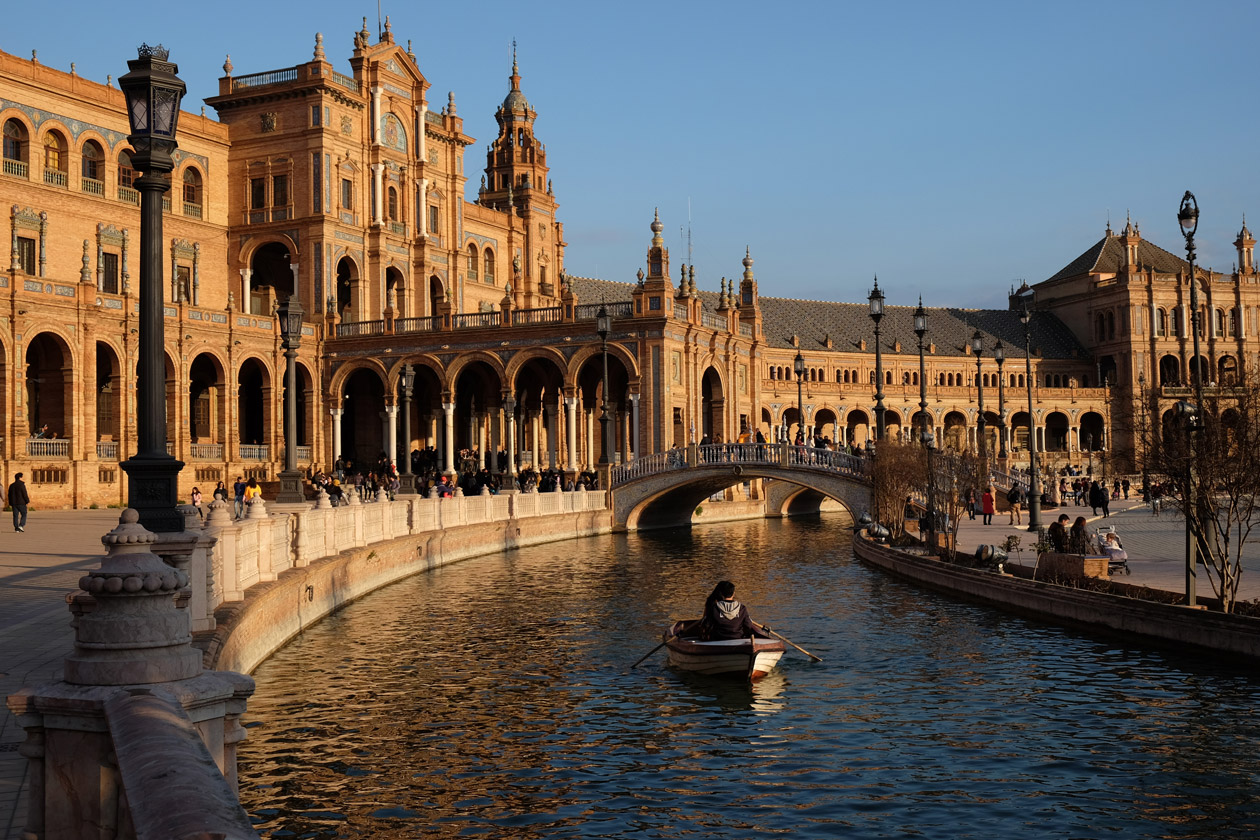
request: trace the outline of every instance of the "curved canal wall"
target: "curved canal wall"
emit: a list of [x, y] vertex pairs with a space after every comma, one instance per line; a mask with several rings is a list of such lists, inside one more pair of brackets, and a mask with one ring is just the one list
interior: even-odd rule
[[854, 554], [863, 562], [895, 576], [935, 590], [1034, 619], [1071, 626], [1156, 645], [1196, 651], [1236, 661], [1260, 662], [1260, 619], [1138, 599], [1124, 595], [1099, 592], [966, 567], [876, 544], [861, 533], [853, 541]]

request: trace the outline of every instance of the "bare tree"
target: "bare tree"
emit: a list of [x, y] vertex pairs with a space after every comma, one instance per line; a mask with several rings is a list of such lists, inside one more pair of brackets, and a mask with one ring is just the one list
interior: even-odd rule
[[[949, 558], [952, 562], [957, 557], [957, 536], [962, 518], [966, 511], [966, 494], [968, 489], [973, 490], [978, 498], [987, 484], [982, 472], [981, 460], [974, 453], [945, 450], [932, 455], [933, 468], [932, 472], [936, 480], [933, 495], [938, 509], [945, 517], [950, 538], [948, 548]], [[924, 477], [928, 474], [925, 468]]]
[[877, 443], [872, 471], [874, 504], [874, 515], [876, 520], [887, 526], [894, 538], [904, 535], [904, 513], [906, 502], [916, 496], [923, 498], [924, 484], [923, 455], [920, 447], [896, 441], [884, 440]]
[[1143, 439], [1151, 481], [1162, 485], [1164, 499], [1187, 516], [1214, 594], [1220, 599], [1225, 612], [1232, 612], [1242, 572], [1241, 556], [1256, 524], [1257, 498], [1260, 494], [1260, 379], [1253, 373], [1245, 382], [1205, 388], [1202, 408], [1185, 401], [1161, 415], [1152, 399]]

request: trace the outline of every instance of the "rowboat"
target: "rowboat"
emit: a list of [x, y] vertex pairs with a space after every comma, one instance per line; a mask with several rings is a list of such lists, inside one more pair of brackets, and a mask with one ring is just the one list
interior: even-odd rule
[[728, 640], [702, 641], [695, 635], [688, 635], [698, 630], [699, 620], [676, 621], [666, 632], [664, 638], [669, 663], [678, 669], [708, 675], [721, 675], [732, 674], [742, 676], [751, 681], [764, 677], [775, 667], [785, 651], [785, 644], [777, 639], [758, 637]]

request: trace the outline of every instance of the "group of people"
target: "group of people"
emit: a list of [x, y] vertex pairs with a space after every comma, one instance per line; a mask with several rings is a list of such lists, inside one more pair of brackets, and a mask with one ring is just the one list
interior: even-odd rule
[[[995, 491], [992, 486], [987, 486], [980, 495], [973, 489], [969, 488], [965, 493], [964, 502], [969, 519], [974, 521], [978, 513], [982, 518], [982, 524], [991, 526], [993, 516], [996, 512], [996, 502]], [[1010, 525], [1022, 525], [1022, 511], [1028, 497], [1022, 485], [1016, 482], [1006, 492]]]
[[[1109, 530], [1101, 537], [1090, 531], [1085, 516], [1077, 516], [1074, 522], [1068, 514], [1062, 514], [1047, 528], [1047, 535], [1055, 552], [1085, 555], [1106, 555], [1111, 560], [1117, 561], [1126, 560], [1127, 556], [1119, 539], [1114, 530]], [[1069, 527], [1068, 522], [1073, 522]]]

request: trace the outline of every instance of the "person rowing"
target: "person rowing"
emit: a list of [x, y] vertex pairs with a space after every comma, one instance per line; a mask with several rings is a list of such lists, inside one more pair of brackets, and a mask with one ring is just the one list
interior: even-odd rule
[[703, 617], [699, 626], [700, 639], [707, 641], [713, 641], [749, 638], [751, 636], [761, 636], [750, 616], [747, 607], [734, 598], [735, 584], [724, 580], [717, 584], [706, 600]]

